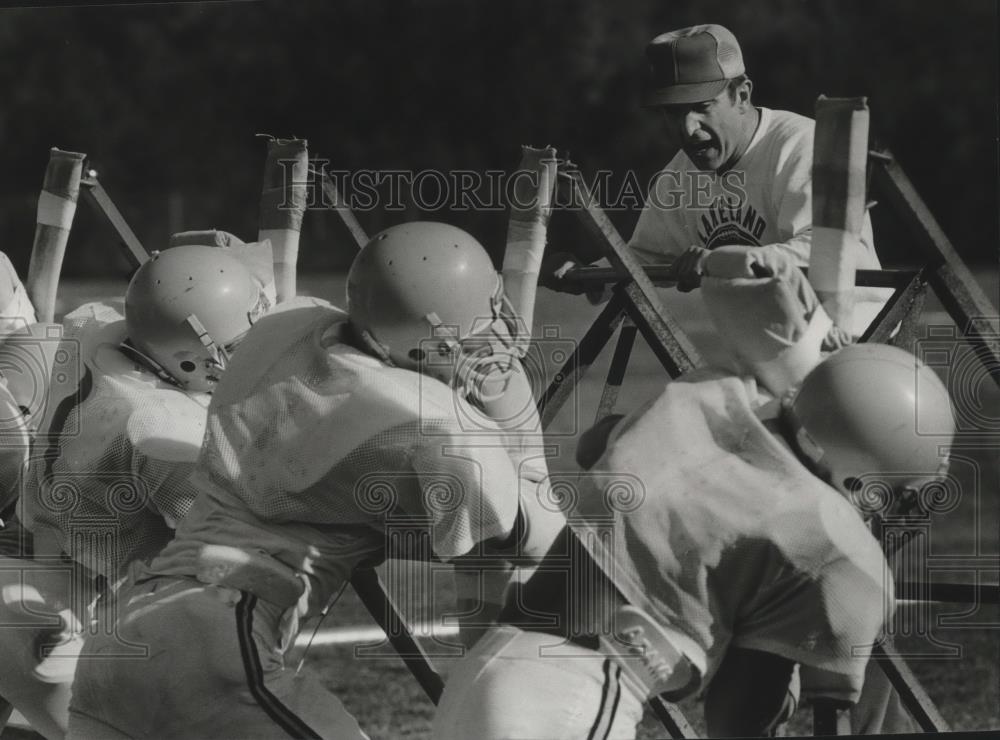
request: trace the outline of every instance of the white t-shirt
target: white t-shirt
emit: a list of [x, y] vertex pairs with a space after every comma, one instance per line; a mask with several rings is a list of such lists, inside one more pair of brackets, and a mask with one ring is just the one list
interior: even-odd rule
[[[808, 267], [812, 238], [812, 171], [814, 121], [796, 113], [760, 108], [761, 121], [746, 152], [732, 169], [722, 174], [698, 170], [682, 150], [657, 174], [629, 244], [640, 263], [664, 263], [694, 245], [712, 249], [724, 245], [754, 246], [790, 254], [798, 266]], [[861, 289], [855, 293], [854, 333], [861, 334], [891, 293], [883, 289]], [[866, 215], [856, 259], [856, 269], [882, 269], [874, 247], [870, 218]]]

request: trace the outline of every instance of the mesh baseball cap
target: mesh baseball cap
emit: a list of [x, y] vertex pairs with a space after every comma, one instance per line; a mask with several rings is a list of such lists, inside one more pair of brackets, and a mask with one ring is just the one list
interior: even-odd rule
[[654, 38], [647, 46], [648, 73], [642, 102], [645, 107], [696, 103], [711, 99], [722, 92], [729, 80], [745, 73], [741, 49], [734, 35], [725, 27], [715, 24], [704, 24], [665, 33]]

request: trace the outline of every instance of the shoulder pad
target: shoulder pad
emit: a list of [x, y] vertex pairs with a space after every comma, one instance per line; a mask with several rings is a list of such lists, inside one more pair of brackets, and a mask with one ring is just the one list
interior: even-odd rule
[[144, 456], [165, 462], [192, 463], [197, 460], [204, 434], [207, 409], [196, 400], [179, 390], [164, 390], [157, 393], [157, 397], [133, 411], [127, 422], [127, 435], [134, 449]]

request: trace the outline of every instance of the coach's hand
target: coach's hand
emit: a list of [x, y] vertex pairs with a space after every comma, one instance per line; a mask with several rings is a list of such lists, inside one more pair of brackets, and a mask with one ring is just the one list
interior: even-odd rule
[[704, 270], [704, 263], [711, 250], [696, 246], [691, 246], [672, 263], [677, 275], [677, 288], [682, 292], [689, 292], [699, 287]]

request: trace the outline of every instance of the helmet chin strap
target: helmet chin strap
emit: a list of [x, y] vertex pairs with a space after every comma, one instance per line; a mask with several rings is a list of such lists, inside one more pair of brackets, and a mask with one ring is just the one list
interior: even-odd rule
[[[460, 387], [465, 395], [480, 405], [498, 400], [506, 392], [510, 379], [516, 370], [513, 363], [514, 353], [510, 352], [492, 353], [488, 355], [472, 357], [460, 356], [459, 365], [454, 376], [456, 387]], [[488, 387], [496, 385], [496, 389], [491, 391]]]
[[[496, 289], [491, 297], [490, 303], [493, 320], [489, 327], [489, 338], [487, 346], [472, 356], [460, 355], [459, 366], [456, 371], [456, 376], [462, 384], [467, 396], [481, 405], [495, 401], [503, 396], [517, 367], [515, 360], [523, 359], [529, 349], [531, 336], [530, 327], [525, 327], [505, 292], [502, 275], [497, 273]], [[495, 390], [489, 391], [488, 386], [495, 386]]]
[[[440, 379], [469, 400], [480, 405], [499, 399], [504, 395], [510, 378], [516, 370], [515, 360], [525, 357], [530, 341], [530, 332], [526, 332], [503, 288], [502, 276], [497, 274], [496, 286], [489, 302], [492, 319], [487, 329], [459, 338], [458, 327], [444, 323], [436, 312], [431, 312], [422, 317], [430, 329], [430, 337], [448, 350], [440, 353], [448, 357], [437, 368], [425, 358], [419, 362], [419, 371]], [[398, 367], [391, 357], [390, 349], [369, 332], [351, 325], [359, 346], [389, 366]], [[483, 340], [483, 346], [473, 352], [466, 352], [463, 347], [469, 340]], [[441, 369], [439, 373], [430, 370]]]
[[135, 362], [145, 367], [156, 375], [159, 379], [177, 387], [182, 387], [180, 383], [161, 365], [154, 359], [137, 348], [128, 337], [120, 343], [119, 348], [124, 354]]
[[823, 449], [816, 443], [801, 424], [794, 413], [792, 405], [797, 388], [792, 387], [780, 399], [780, 410], [777, 420], [783, 435], [798, 459], [811, 473], [829, 485], [835, 488], [843, 495], [848, 495], [834, 484], [830, 468], [823, 462], [824, 454]]
[[396, 363], [392, 359], [387, 347], [379, 342], [368, 330], [358, 330], [351, 326], [351, 329], [362, 346], [361, 348], [366, 350], [384, 363], [392, 367], [397, 367]]
[[[510, 379], [516, 370], [515, 360], [522, 358], [528, 346], [515, 335], [518, 330], [512, 307], [506, 316], [503, 309], [510, 304], [503, 292], [501, 281], [491, 303], [493, 318], [487, 332], [478, 332], [458, 340], [456, 329], [443, 324], [435, 313], [428, 314], [425, 319], [431, 327], [432, 334], [440, 339], [449, 349], [453, 364], [450, 385], [465, 397], [479, 405], [496, 401], [505, 394]], [[484, 345], [471, 354], [463, 351], [463, 343], [479, 338], [485, 339]]]
[[[195, 333], [201, 343], [209, 353], [208, 362], [220, 372], [224, 371], [230, 359], [230, 352], [223, 346], [214, 341], [208, 331], [196, 316], [192, 314], [184, 321]], [[119, 346], [124, 353], [150, 370], [162, 380], [180, 388], [185, 388], [186, 384], [175, 377], [159, 362], [136, 347], [127, 337]]]
[[246, 312], [247, 328], [231, 340], [228, 345], [215, 341], [199, 318], [194, 313], [188, 316], [185, 322], [195, 333], [201, 343], [209, 353], [209, 362], [221, 372], [225, 370], [229, 363], [232, 351], [242, 340], [251, 327], [270, 309], [271, 303], [263, 289], [258, 289], [257, 299], [252, 307]]
[[526, 326], [507, 296], [503, 294], [500, 301], [496, 306], [495, 316], [506, 325], [508, 335], [504, 339], [504, 345], [520, 359], [526, 355], [529, 349], [531, 341], [531, 327]]
[[230, 354], [224, 346], [215, 342], [205, 327], [196, 315], [192, 314], [187, 317], [185, 321], [194, 331], [199, 340], [209, 353], [210, 362], [221, 371], [225, 369], [230, 359]]

